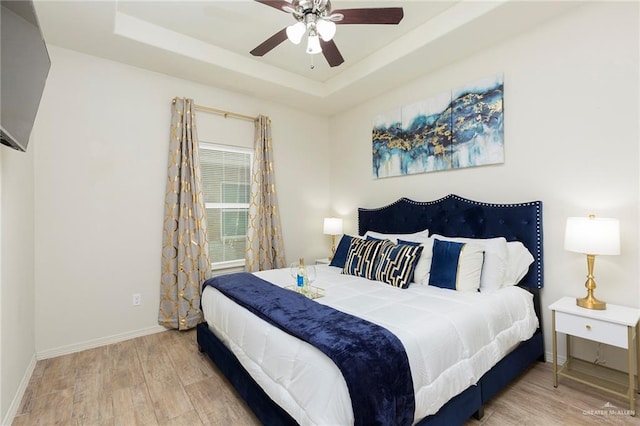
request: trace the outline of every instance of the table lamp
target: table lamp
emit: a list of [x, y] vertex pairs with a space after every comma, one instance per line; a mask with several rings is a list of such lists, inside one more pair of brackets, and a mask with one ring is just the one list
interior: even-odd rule
[[333, 258], [336, 249], [335, 240], [336, 235], [341, 235], [343, 232], [343, 220], [340, 218], [324, 218], [323, 233], [327, 235], [331, 235], [331, 254], [329, 258], [330, 260]]
[[576, 299], [577, 305], [584, 308], [591, 309], [602, 310], [606, 309], [606, 303], [599, 300], [594, 296], [594, 292], [596, 285], [593, 274], [595, 255], [618, 255], [620, 252], [620, 241], [619, 220], [611, 218], [596, 218], [593, 214], [588, 217], [569, 217], [566, 223], [565, 238], [565, 242], [564, 246], [566, 250], [581, 253], [587, 255], [588, 274], [586, 283], [587, 293], [586, 297]]

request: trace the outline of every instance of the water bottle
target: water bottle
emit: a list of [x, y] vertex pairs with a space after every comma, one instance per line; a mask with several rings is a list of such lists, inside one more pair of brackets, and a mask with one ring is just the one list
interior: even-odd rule
[[307, 280], [307, 276], [303, 258], [300, 258], [299, 261], [297, 277], [297, 291], [300, 293], [304, 293], [304, 291], [306, 284]]

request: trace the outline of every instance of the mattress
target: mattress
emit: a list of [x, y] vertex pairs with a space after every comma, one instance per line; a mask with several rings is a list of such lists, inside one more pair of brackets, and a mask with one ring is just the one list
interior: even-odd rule
[[[408, 355], [414, 387], [416, 405], [415, 420], [437, 412], [448, 400], [475, 383], [519, 342], [529, 339], [538, 327], [531, 294], [518, 287], [510, 286], [489, 294], [460, 292], [424, 285], [413, 285], [407, 289], [399, 289], [383, 283], [341, 274], [341, 269], [325, 265], [316, 265], [317, 278], [313, 285], [324, 289], [325, 296], [316, 301], [388, 328], [400, 339]], [[353, 424], [354, 418], [347, 386], [339, 370], [331, 360], [314, 347], [270, 325], [236, 304], [211, 287], [205, 287], [202, 297], [203, 314], [210, 329], [235, 355], [240, 363], [269, 396], [301, 425], [316, 425]], [[280, 286], [290, 286], [295, 283], [287, 268], [254, 273], [260, 277]]]

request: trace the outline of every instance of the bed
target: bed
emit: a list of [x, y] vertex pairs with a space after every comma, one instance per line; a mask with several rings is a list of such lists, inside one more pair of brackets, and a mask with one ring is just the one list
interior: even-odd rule
[[[315, 284], [326, 289], [327, 297], [310, 303], [321, 305], [325, 300], [348, 313], [352, 311], [397, 333], [409, 355], [416, 400], [415, 410], [408, 424], [460, 424], [473, 415], [481, 417], [483, 405], [536, 360], [543, 360], [544, 351], [540, 317], [539, 291], [543, 287], [542, 238], [542, 204], [538, 201], [514, 204], [496, 204], [477, 202], [453, 195], [435, 201], [417, 202], [403, 198], [390, 205], [375, 209], [358, 209], [359, 235], [377, 233], [385, 235], [418, 233], [426, 228], [431, 235], [485, 239], [504, 237], [508, 242], [519, 241], [533, 257], [531, 264], [516, 286], [485, 295], [470, 293], [461, 298], [456, 296], [452, 306], [481, 306], [479, 315], [490, 316], [494, 310], [487, 302], [504, 298], [497, 304], [510, 305], [524, 302], [507, 302], [511, 297], [530, 300], [532, 314], [523, 313], [525, 307], [517, 307], [509, 314], [496, 314], [498, 321], [523, 325], [488, 336], [489, 340], [477, 349], [461, 351], [463, 376], [446, 376], [451, 366], [445, 366], [434, 375], [434, 367], [428, 367], [422, 372], [420, 362], [410, 357], [412, 352], [429, 353], [429, 346], [416, 349], [405, 341], [406, 334], [414, 334], [405, 325], [367, 317], [368, 311], [358, 312], [364, 304], [371, 311], [378, 311], [388, 318], [395, 308], [410, 312], [414, 306], [433, 306], [427, 310], [444, 303], [451, 291], [427, 285], [412, 285], [405, 290], [374, 282], [367, 285], [350, 276], [340, 274], [340, 267], [318, 266], [318, 278]], [[309, 345], [281, 331], [275, 332], [270, 324], [207, 286], [203, 292], [203, 310], [207, 321], [197, 326], [198, 343], [228, 379], [262, 423], [271, 425], [290, 424], [345, 424], [344, 418], [353, 419], [355, 408], [350, 412], [349, 385], [345, 386], [332, 363]], [[284, 286], [292, 280], [286, 270], [260, 272], [257, 276]], [[306, 416], [306, 404], [315, 405], [335, 416], [324, 420]], [[327, 368], [326, 377], [316, 377], [314, 386], [301, 386], [299, 376], [322, 374]], [[380, 301], [389, 299], [395, 293], [403, 300], [401, 307], [388, 307]], [[239, 345], [244, 338], [258, 355], [248, 356]], [[263, 370], [272, 368], [273, 384], [265, 383]], [[301, 372], [295, 373], [288, 371], [294, 363], [306, 366]], [[455, 329], [457, 318], [446, 317], [444, 322]], [[242, 329], [235, 342], [229, 330], [235, 328]], [[228, 317], [228, 311], [239, 311], [242, 317]], [[512, 333], [516, 343], [502, 338]], [[452, 334], [441, 330], [441, 340]], [[433, 316], [429, 323], [443, 321]], [[353, 288], [360, 288], [362, 292], [352, 294]], [[430, 375], [443, 380], [424, 379]], [[449, 388], [449, 382], [455, 382], [456, 388]], [[286, 378], [286, 374], [294, 374], [294, 379]], [[212, 305], [211, 298], [222, 305]], [[513, 320], [504, 321], [505, 315]]]

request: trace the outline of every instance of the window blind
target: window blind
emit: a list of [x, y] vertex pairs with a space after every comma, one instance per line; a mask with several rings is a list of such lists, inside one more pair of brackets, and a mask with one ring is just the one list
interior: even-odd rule
[[208, 223], [207, 230], [212, 267], [237, 266], [240, 262], [244, 262], [248, 221], [248, 211], [250, 199], [250, 189], [252, 153], [250, 149], [201, 143], [200, 148], [200, 161]]

